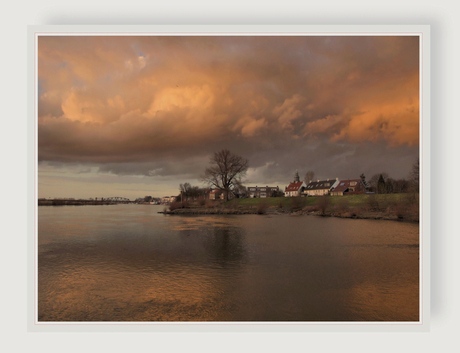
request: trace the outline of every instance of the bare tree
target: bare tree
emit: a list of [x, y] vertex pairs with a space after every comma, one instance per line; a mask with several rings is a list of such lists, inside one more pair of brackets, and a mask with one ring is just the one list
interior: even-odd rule
[[315, 173], [313, 171], [309, 171], [305, 174], [304, 181], [307, 186], [312, 180], [313, 182], [315, 175]]
[[216, 188], [223, 191], [226, 202], [230, 192], [236, 187], [241, 184], [241, 180], [246, 174], [248, 167], [248, 160], [240, 156], [235, 155], [226, 149], [214, 153], [210, 160], [211, 166], [205, 170], [204, 174], [201, 178], [203, 181]]
[[242, 198], [247, 196], [247, 188], [239, 181], [237, 181], [232, 191], [235, 195], [237, 197]]

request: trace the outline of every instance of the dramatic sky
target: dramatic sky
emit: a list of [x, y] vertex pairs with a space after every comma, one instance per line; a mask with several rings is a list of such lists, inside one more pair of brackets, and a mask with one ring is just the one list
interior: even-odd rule
[[39, 36], [38, 43], [38, 197], [73, 197], [77, 198], [121, 196], [132, 199], [149, 195], [157, 197], [177, 194], [179, 184], [186, 182], [201, 186], [199, 179], [214, 152], [225, 148], [250, 160], [246, 185], [277, 185], [283, 188], [292, 180], [297, 168], [301, 177], [309, 170], [314, 171], [317, 178], [358, 178], [362, 172], [369, 178], [376, 173], [385, 172], [394, 178], [406, 177], [419, 152], [419, 38], [407, 36], [196, 36]]

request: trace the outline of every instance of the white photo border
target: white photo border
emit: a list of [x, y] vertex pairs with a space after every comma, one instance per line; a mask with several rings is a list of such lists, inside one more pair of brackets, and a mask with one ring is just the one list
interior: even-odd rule
[[[224, 332], [417, 332], [427, 332], [430, 327], [430, 202], [430, 44], [430, 25], [424, 25], [191, 25], [38, 25], [28, 27], [28, 86], [27, 153], [28, 159], [27, 192], [27, 243], [28, 269], [27, 284], [27, 327], [29, 332]], [[39, 36], [65, 36], [157, 36], [294, 36], [419, 36], [420, 44], [420, 74], [419, 87], [420, 92], [419, 151], [421, 168], [420, 187], [420, 267], [420, 316], [418, 322], [157, 322], [39, 322], [37, 311], [37, 236], [38, 155], [37, 82], [37, 40]]]

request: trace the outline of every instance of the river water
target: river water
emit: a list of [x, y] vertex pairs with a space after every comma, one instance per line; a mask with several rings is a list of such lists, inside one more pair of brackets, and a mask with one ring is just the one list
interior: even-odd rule
[[310, 216], [268, 215], [228, 215], [174, 216], [158, 214], [164, 206], [138, 205], [113, 205], [107, 206], [38, 207], [38, 321], [419, 321], [419, 225], [390, 221], [358, 220]]

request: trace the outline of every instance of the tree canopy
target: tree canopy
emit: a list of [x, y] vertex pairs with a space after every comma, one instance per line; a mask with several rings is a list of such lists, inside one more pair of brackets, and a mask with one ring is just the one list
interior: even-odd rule
[[205, 172], [201, 179], [209, 185], [223, 191], [225, 199], [228, 201], [229, 194], [232, 190], [241, 186], [242, 179], [246, 174], [249, 164], [248, 160], [240, 156], [234, 154], [226, 149], [222, 150], [214, 153], [210, 160], [210, 167], [206, 168]]
[[315, 173], [313, 171], [309, 171], [305, 174], [304, 181], [307, 186], [312, 180], [313, 182], [315, 175]]

